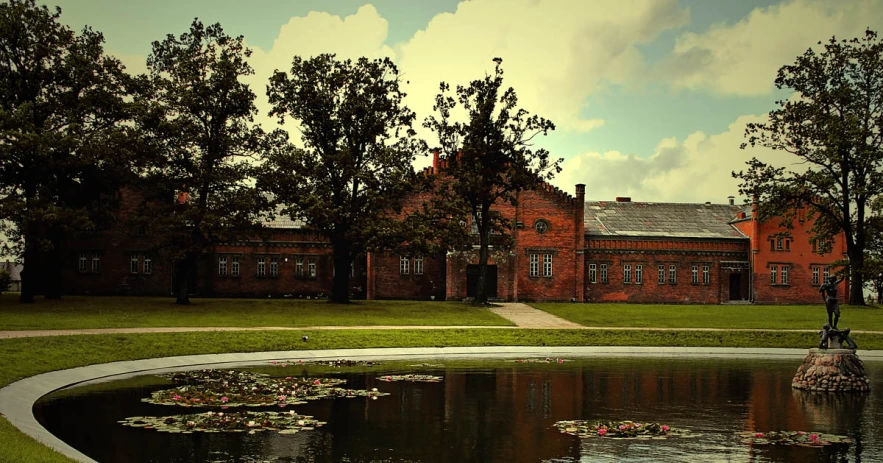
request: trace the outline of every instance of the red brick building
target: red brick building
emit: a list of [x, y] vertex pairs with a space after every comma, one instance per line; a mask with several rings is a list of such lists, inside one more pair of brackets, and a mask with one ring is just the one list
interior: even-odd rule
[[[779, 226], [778, 221], [758, 222], [749, 207], [730, 204], [645, 203], [619, 197], [614, 201], [585, 201], [585, 185], [576, 185], [574, 196], [545, 183], [539, 189], [519, 193], [517, 206], [501, 204], [493, 210], [512, 221], [512, 246], [506, 249], [492, 246], [488, 272], [490, 297], [510, 301], [561, 301], [716, 304], [737, 301], [765, 303], [820, 303], [819, 286], [832, 271], [831, 263], [845, 256], [845, 243], [841, 236], [815, 250], [808, 233], [812, 225], [801, 211], [790, 229]], [[191, 286], [195, 294], [205, 296], [288, 297], [321, 297], [331, 292], [333, 268], [330, 244], [298, 221], [281, 219], [265, 224], [265, 237], [220, 245], [203, 256]], [[84, 236], [67, 242], [64, 282], [66, 293], [168, 295], [173, 285], [169, 264], [150, 252], [151, 236], [119, 228]], [[370, 252], [349, 268], [353, 296], [374, 299], [415, 299], [460, 300], [474, 296], [477, 286], [477, 245], [473, 251], [455, 251], [433, 256], [401, 256], [383, 252]], [[121, 217], [133, 207], [133, 199], [123, 197]], [[414, 196], [409, 207], [418, 207], [426, 198]], [[433, 173], [438, 166], [438, 160], [426, 172]], [[840, 294], [848, 294], [845, 281]]]

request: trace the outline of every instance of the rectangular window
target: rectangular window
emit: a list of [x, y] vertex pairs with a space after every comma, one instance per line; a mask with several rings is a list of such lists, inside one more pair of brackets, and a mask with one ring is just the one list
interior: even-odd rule
[[698, 284], [699, 282], [699, 268], [696, 264], [691, 267], [691, 283], [694, 284]]
[[100, 271], [100, 257], [97, 253], [92, 256], [92, 262], [91, 269], [92, 273], [99, 273]]
[[711, 283], [710, 278], [710, 269], [709, 265], [703, 265], [702, 270], [702, 274], [703, 284], [707, 285]]
[[544, 254], [543, 261], [543, 277], [553, 277], [552, 268], [552, 263], [553, 255], [548, 253]]
[[80, 255], [79, 253], [78, 266], [78, 271], [81, 273], [86, 273], [87, 269], [87, 256], [85, 253], [81, 253]]
[[143, 274], [148, 275], [152, 274], [152, 260], [149, 256], [144, 256], [142, 261], [143, 265]]
[[140, 265], [139, 256], [136, 254], [134, 254], [130, 256], [130, 273], [133, 274], [137, 274], [139, 270]]
[[676, 284], [676, 265], [672, 264], [669, 267], [669, 284]]
[[829, 280], [830, 272], [830, 268], [828, 267], [824, 267], [823, 276], [823, 282], [827, 282], [828, 278]]
[[295, 271], [296, 276], [303, 276], [304, 274], [304, 258], [301, 256], [295, 257], [296, 273]]
[[410, 261], [408, 257], [402, 256], [400, 258], [400, 274], [406, 275], [405, 274], [410, 274]]
[[642, 284], [643, 282], [643, 266], [640, 264], [636, 264], [635, 267], [635, 283], [638, 284]]
[[276, 257], [271, 257], [270, 260], [270, 275], [273, 276], [278, 276], [278, 258]]
[[784, 249], [783, 242], [783, 238], [781, 237], [777, 237], [776, 240], [776, 249], [777, 251], [781, 251]]
[[312, 257], [308, 259], [307, 264], [308, 276], [313, 278], [317, 276], [316, 258]]
[[775, 285], [777, 282], [777, 280], [778, 266], [771, 266], [770, 280], [771, 284]]
[[816, 286], [820, 285], [820, 268], [818, 267], [813, 267], [812, 270], [812, 285], [816, 285]]
[[631, 274], [632, 268], [631, 264], [625, 264], [623, 268], [624, 269], [623, 274], [623, 281], [626, 285], [627, 284], [631, 283]]
[[665, 266], [664, 264], [660, 264], [659, 266], [658, 264], [658, 284], [665, 284], [666, 280], [665, 273]]
[[226, 256], [222, 256], [218, 258], [218, 275], [222, 276], [226, 276], [227, 272], [227, 258]]
[[240, 274], [240, 264], [238, 255], [233, 257], [231, 257], [231, 275], [234, 276], [239, 276]]
[[781, 284], [783, 285], [787, 285], [789, 284], [788, 277], [788, 267], [786, 266], [782, 266], [781, 271]]
[[594, 264], [589, 264], [589, 282], [592, 283], [596, 283], [597, 281], [597, 265], [593, 263]]
[[257, 263], [257, 275], [260, 276], [266, 276], [266, 258], [264, 257], [259, 257]]
[[529, 259], [529, 276], [534, 277], [539, 275], [539, 254], [530, 254]]
[[605, 284], [608, 283], [608, 265], [606, 264], [600, 264], [600, 282]]
[[424, 272], [424, 260], [423, 256], [419, 256], [414, 258], [414, 274], [418, 275], [422, 275]]

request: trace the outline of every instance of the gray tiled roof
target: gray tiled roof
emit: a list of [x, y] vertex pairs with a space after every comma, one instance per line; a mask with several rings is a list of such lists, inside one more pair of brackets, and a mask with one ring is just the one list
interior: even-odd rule
[[287, 215], [277, 214], [274, 220], [264, 222], [262, 225], [266, 228], [287, 229], [297, 229], [306, 228], [306, 222], [301, 219], [292, 220], [290, 216]]
[[747, 238], [744, 234], [734, 227], [730, 223], [742, 209], [742, 205], [673, 203], [622, 202], [610, 201], [587, 201], [585, 205], [585, 234], [590, 235], [618, 236], [671, 237], [698, 238]]

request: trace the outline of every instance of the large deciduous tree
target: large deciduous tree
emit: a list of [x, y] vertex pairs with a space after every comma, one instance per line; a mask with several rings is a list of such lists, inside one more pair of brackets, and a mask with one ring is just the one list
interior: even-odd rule
[[143, 132], [145, 144], [151, 148], [154, 156], [141, 173], [145, 201], [137, 218], [157, 240], [158, 247], [167, 251], [174, 266], [176, 304], [187, 304], [199, 257], [207, 249], [233, 238], [255, 235], [266, 200], [254, 187], [252, 176], [257, 153], [263, 150], [268, 139], [260, 128], [253, 123], [255, 94], [240, 79], [254, 73], [247, 60], [251, 53], [244, 45], [242, 37], [229, 37], [218, 23], [207, 27], [195, 19], [189, 31], [177, 37], [170, 34], [162, 41], [155, 41], [148, 61], [149, 75], [141, 79], [139, 127]]
[[[434, 107], [438, 114], [429, 116], [423, 125], [437, 134], [439, 141], [438, 151], [448, 160], [440, 171], [436, 194], [453, 203], [463, 204], [472, 218], [479, 240], [479, 279], [475, 305], [486, 305], [488, 300], [487, 289], [487, 269], [491, 234], [496, 233], [506, 237], [511, 224], [505, 217], [491, 213], [494, 205], [502, 202], [517, 205], [517, 196], [520, 191], [536, 187], [539, 182], [550, 180], [560, 169], [562, 159], [552, 160], [546, 149], [534, 149], [532, 141], [538, 134], [546, 135], [556, 127], [552, 122], [517, 107], [517, 97], [514, 88], [503, 89], [502, 59], [495, 58], [495, 71], [493, 75], [456, 88], [457, 99], [450, 95], [450, 86], [442, 81]], [[451, 113], [459, 103], [467, 113], [465, 122], [453, 121]]]
[[273, 195], [282, 213], [304, 220], [311, 228], [328, 239], [332, 245], [334, 272], [332, 294], [328, 302], [347, 303], [350, 297], [349, 279], [350, 267], [355, 257], [369, 249], [379, 249], [394, 245], [395, 237], [400, 235], [400, 223], [393, 215], [401, 210], [403, 198], [414, 188], [415, 174], [411, 165], [416, 153], [424, 152], [425, 148], [412, 129], [415, 114], [403, 104], [398, 69], [389, 59], [371, 60], [364, 57], [354, 61], [336, 59], [335, 55], [324, 54], [308, 59], [293, 57], [290, 73], [276, 71], [270, 80], [267, 92], [273, 108], [270, 114], [278, 116], [281, 124], [288, 116], [299, 123], [303, 147], [287, 146], [267, 152], [259, 186]]
[[757, 199], [761, 220], [778, 216], [784, 218], [783, 223], [790, 223], [795, 210], [802, 205], [809, 206], [809, 217], [817, 219], [812, 231], [816, 240], [826, 240], [842, 231], [845, 235], [850, 283], [849, 301], [853, 304], [863, 304], [862, 291], [865, 250], [868, 243], [868, 222], [870, 202], [883, 191], [883, 49], [876, 32], [868, 30], [863, 37], [849, 40], [830, 39], [819, 52], [810, 48], [792, 64], [780, 68], [775, 84], [779, 88], [794, 91], [794, 97], [776, 103], [779, 107], [769, 113], [769, 122], [749, 124], [746, 130], [747, 143], [741, 147], [757, 145], [794, 154], [794, 164], [785, 167], [772, 166], [755, 158], [748, 162], [748, 170], [732, 174], [741, 180], [740, 193]]
[[124, 175], [132, 127], [121, 123], [129, 118], [127, 99], [129, 79], [119, 61], [103, 53], [103, 35], [86, 27], [78, 34], [58, 22], [62, 10], [36, 6], [35, 0], [12, 0], [0, 5], [0, 228], [16, 245], [5, 251], [21, 255], [24, 263], [20, 302], [32, 303], [35, 292], [43, 291], [47, 297], [60, 297], [62, 289], [62, 257], [59, 250], [64, 237], [73, 232], [94, 229], [107, 219], [113, 195]]

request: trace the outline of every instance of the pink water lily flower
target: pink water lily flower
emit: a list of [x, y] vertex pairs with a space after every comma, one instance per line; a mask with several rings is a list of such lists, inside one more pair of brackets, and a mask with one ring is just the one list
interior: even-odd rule
[[602, 428], [598, 430], [598, 435], [600, 436], [604, 436], [607, 432], [607, 430]]
[[757, 438], [761, 438], [765, 435], [762, 433], [756, 432], [758, 433], [754, 433], [754, 437]]
[[285, 401], [287, 397], [288, 396], [283, 395], [279, 395], [281, 396], [278, 396], [278, 400], [281, 401]]
[[221, 402], [225, 403], [229, 401], [228, 397], [225, 396], [220, 398]]
[[666, 432], [669, 431], [670, 427], [666, 425], [662, 425], [661, 427], [662, 431]]
[[811, 434], [809, 437], [811, 441], [817, 441], [819, 438], [819, 436], [815, 434]]
[[319, 385], [321, 384], [319, 379], [316, 379], [313, 384], [315, 385]]

